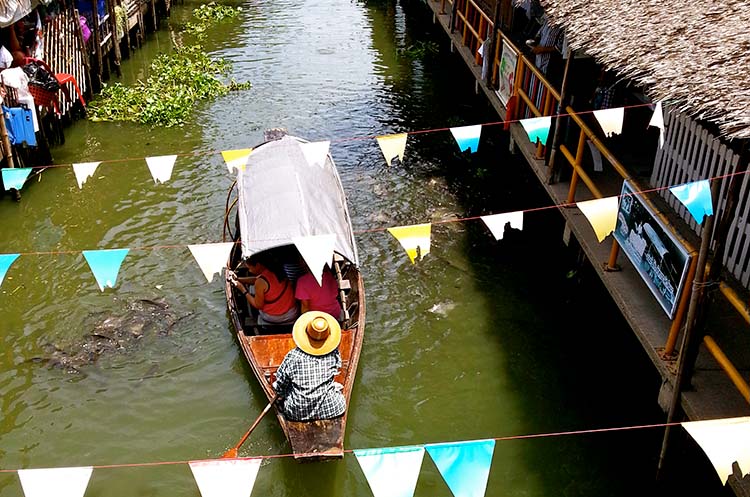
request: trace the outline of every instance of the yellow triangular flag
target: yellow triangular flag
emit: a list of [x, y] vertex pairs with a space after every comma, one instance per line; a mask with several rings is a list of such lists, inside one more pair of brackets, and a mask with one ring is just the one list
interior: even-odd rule
[[388, 228], [388, 230], [399, 242], [406, 251], [413, 264], [418, 256], [420, 260], [430, 251], [431, 223], [423, 224]]
[[596, 234], [598, 241], [602, 242], [608, 235], [614, 231], [617, 222], [618, 206], [618, 196], [599, 199], [581, 202], [576, 203], [578, 207], [591, 224]]
[[750, 417], [732, 418], [681, 423], [682, 425], [700, 446], [711, 462], [718, 474], [724, 485], [732, 471], [732, 463], [737, 462], [743, 474], [750, 474]]
[[251, 147], [246, 149], [227, 150], [221, 152], [230, 173], [232, 173], [235, 168], [244, 170], [248, 159], [253, 149]]
[[399, 159], [402, 163], [403, 161], [408, 134], [404, 133], [392, 135], [382, 136], [375, 137], [380, 147], [388, 166], [391, 166], [391, 162], [394, 157], [398, 156]]

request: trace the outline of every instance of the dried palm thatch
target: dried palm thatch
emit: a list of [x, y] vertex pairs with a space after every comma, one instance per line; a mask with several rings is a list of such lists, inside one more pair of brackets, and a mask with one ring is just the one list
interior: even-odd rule
[[552, 23], [563, 26], [570, 46], [575, 49], [583, 49], [606, 67], [642, 85], [652, 100], [661, 100], [690, 115], [716, 123], [725, 137], [737, 139], [750, 139], [750, 0], [540, 0]]

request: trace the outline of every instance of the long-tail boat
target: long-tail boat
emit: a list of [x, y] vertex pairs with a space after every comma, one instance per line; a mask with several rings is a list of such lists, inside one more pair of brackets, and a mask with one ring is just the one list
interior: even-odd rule
[[[364, 336], [365, 312], [364, 288], [359, 268], [357, 251], [345, 196], [339, 175], [330, 154], [326, 153], [323, 163], [310, 161], [302, 150], [309, 142], [286, 134], [282, 129], [266, 133], [266, 141], [253, 149], [246, 165], [238, 170], [236, 183], [229, 191], [224, 226], [225, 239], [236, 241], [227, 262], [227, 275], [232, 271], [240, 277], [245, 276], [242, 261], [252, 255], [268, 251], [295, 251], [294, 238], [330, 234], [335, 234], [334, 254], [329, 266], [336, 276], [343, 318], [340, 348], [342, 367], [335, 380], [342, 384], [347, 406], [347, 413], [335, 419], [298, 422], [287, 419], [278, 408], [275, 414], [297, 460], [313, 460], [342, 458], [345, 432], [349, 401], [353, 387]], [[275, 373], [288, 351], [295, 347], [290, 327], [279, 327], [275, 330], [258, 326], [253, 310], [226, 277], [225, 288], [228, 309], [238, 342], [256, 378], [269, 401], [274, 398], [273, 384]], [[233, 231], [229, 218], [236, 204], [237, 210]], [[238, 197], [232, 202], [235, 189]]]

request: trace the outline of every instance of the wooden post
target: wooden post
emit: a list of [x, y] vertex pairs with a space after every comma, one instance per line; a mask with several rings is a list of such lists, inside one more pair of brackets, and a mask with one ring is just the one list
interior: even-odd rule
[[101, 51], [101, 35], [99, 27], [99, 21], [97, 1], [93, 0], [92, 15], [94, 27], [93, 25], [91, 28], [93, 35], [93, 42], [95, 46], [95, 51], [97, 64], [96, 81], [96, 90], [100, 89], [102, 85], [102, 77], [103, 59]]
[[[705, 218], [701, 239], [695, 278], [692, 284], [692, 289], [685, 330], [681, 344], [677, 368], [666, 424], [661, 450], [658, 463], [656, 476], [659, 480], [665, 459], [671, 427], [679, 402], [686, 371], [688, 350], [692, 345], [692, 336], [696, 321], [696, 317], [704, 294], [705, 272], [708, 253], [712, 238], [715, 214]], [[712, 192], [714, 205], [715, 204], [720, 182], [713, 179]]]
[[569, 72], [573, 55], [572, 50], [568, 47], [566, 53], [566, 60], [560, 92], [560, 98], [557, 108], [553, 138], [548, 165], [547, 183], [552, 185], [555, 181], [556, 169], [556, 155], [560, 144], [562, 133], [562, 115], [567, 105], [567, 89], [569, 78]]
[[112, 33], [114, 61], [115, 71], [118, 77], [122, 75], [120, 66], [121, 60], [120, 41], [117, 35], [118, 21], [114, 6], [114, 0], [106, 0], [106, 5], [109, 13], [110, 23]]

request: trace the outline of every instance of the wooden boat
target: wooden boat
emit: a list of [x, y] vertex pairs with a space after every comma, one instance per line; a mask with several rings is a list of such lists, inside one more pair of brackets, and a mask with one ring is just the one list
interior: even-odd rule
[[[339, 348], [343, 365], [335, 380], [342, 384], [347, 406], [347, 413], [335, 419], [300, 422], [289, 420], [276, 408], [276, 415], [297, 460], [313, 460], [342, 458], [348, 406], [353, 387], [364, 335], [365, 319], [364, 287], [358, 266], [357, 251], [342, 185], [330, 155], [326, 156], [324, 165], [308, 163], [300, 147], [307, 141], [281, 133], [269, 136], [267, 131], [267, 141], [254, 149], [246, 167], [237, 173], [237, 200], [230, 205], [233, 187], [227, 200], [227, 215], [225, 219], [225, 235], [236, 241], [226, 266], [242, 277], [241, 261], [252, 254], [275, 250], [295, 250], [292, 237], [325, 234], [337, 234], [332, 265], [338, 282], [340, 299], [344, 313], [341, 342]], [[288, 351], [295, 347], [289, 327], [276, 330], [259, 329], [246, 301], [227, 280], [225, 289], [229, 313], [240, 346], [255, 376], [269, 401], [275, 395], [272, 386], [275, 373]], [[229, 214], [236, 203], [238, 207], [234, 234], [228, 225]]]

